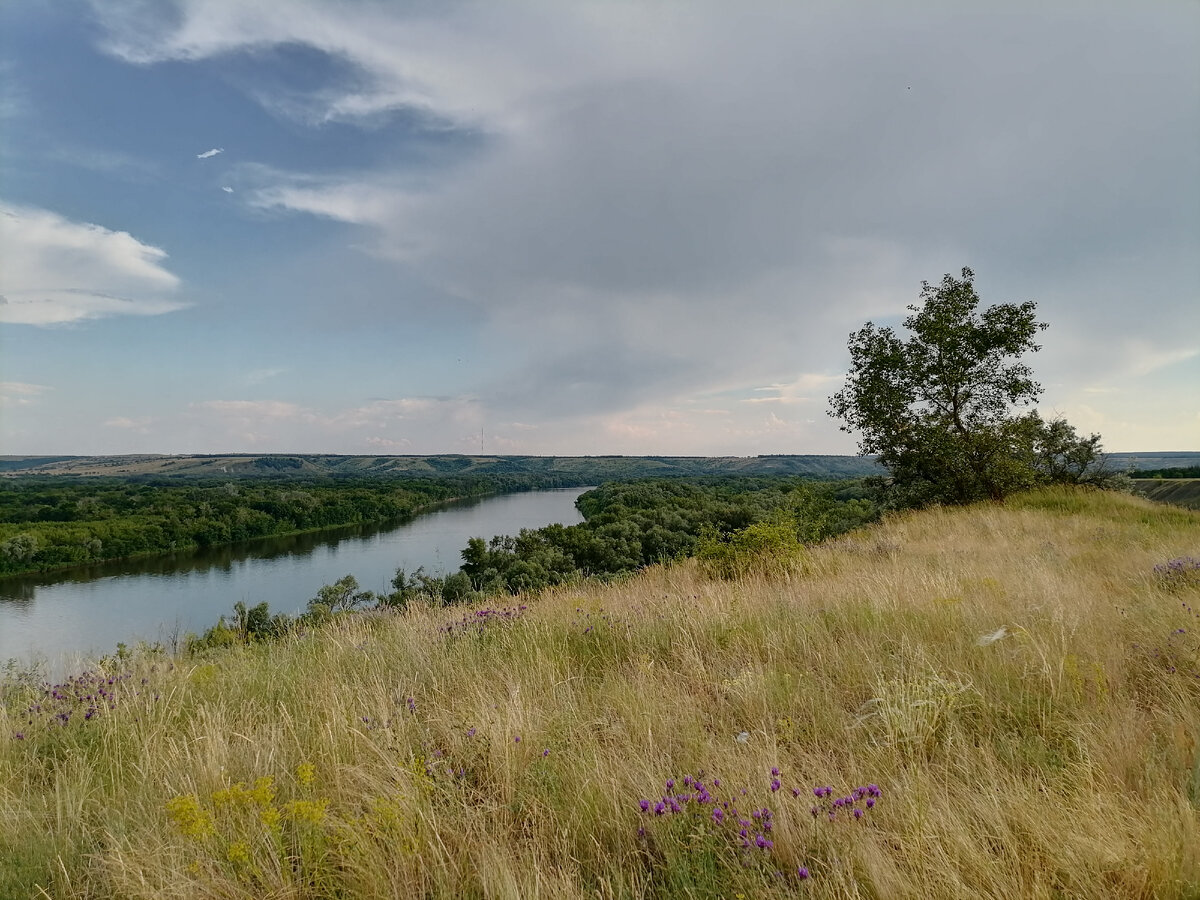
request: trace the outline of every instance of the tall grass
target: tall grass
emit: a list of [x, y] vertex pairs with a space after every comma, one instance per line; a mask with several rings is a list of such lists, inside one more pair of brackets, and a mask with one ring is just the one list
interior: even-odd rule
[[230, 649], [208, 658], [141, 658], [104, 672], [105, 700], [87, 681], [81, 703], [44, 696], [40, 687], [9, 677], [0, 707], [0, 896], [69, 898], [410, 897], [524, 898], [831, 897], [1200, 897], [1200, 621], [1200, 578], [1154, 571], [1156, 565], [1200, 551], [1200, 516], [1126, 497], [1049, 490], [1000, 505], [907, 515], [802, 554], [775, 555], [728, 581], [693, 562], [650, 570], [629, 581], [518, 598], [507, 610], [412, 609], [403, 613], [350, 616], [278, 643]]

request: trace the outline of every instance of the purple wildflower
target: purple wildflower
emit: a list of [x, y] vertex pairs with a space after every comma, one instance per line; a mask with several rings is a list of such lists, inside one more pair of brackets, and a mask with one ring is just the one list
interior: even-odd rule
[[797, 875], [798, 879], [803, 880], [807, 880], [810, 876], [808, 868], [804, 866], [800, 866], [797, 870]]

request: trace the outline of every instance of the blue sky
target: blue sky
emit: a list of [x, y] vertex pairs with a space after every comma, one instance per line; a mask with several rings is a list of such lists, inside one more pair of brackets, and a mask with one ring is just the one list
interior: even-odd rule
[[824, 408], [847, 368], [846, 337], [866, 320], [895, 325], [926, 281], [970, 265], [984, 303], [1033, 300], [1050, 326], [1032, 363], [1046, 390], [1041, 406], [1119, 450], [1200, 450], [1200, 5], [1179, 2], [1006, 4], [658, 3], [257, 2], [253, 0], [12, 2], [0, 8], [0, 453], [216, 452], [729, 454], [854, 452]]

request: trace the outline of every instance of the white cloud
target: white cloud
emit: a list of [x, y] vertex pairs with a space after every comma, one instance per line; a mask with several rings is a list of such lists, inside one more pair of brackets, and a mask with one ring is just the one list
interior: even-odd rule
[[228, 193], [234, 193], [234, 189], [230, 186], [222, 186], [221, 191]]
[[1133, 376], [1145, 376], [1157, 371], [1200, 356], [1200, 347], [1183, 347], [1167, 348], [1158, 343], [1147, 340], [1130, 340], [1123, 347], [1126, 368]]
[[154, 315], [185, 308], [186, 303], [172, 298], [181, 280], [161, 265], [168, 254], [161, 249], [141, 242], [126, 232], [113, 231], [96, 224], [73, 222], [48, 210], [0, 203], [0, 244], [5, 250], [4, 266], [0, 268], [0, 323], [51, 325], [115, 315]]
[[28, 406], [37, 403], [42, 394], [53, 389], [48, 386], [19, 382], [0, 382], [0, 407], [9, 407]]
[[248, 421], [264, 419], [275, 419], [308, 422], [318, 421], [319, 417], [312, 411], [293, 403], [280, 401], [216, 400], [210, 400], [192, 404], [196, 407], [213, 411], [223, 415]]
[[265, 381], [275, 378], [288, 372], [290, 370], [285, 367], [270, 367], [254, 369], [246, 373], [244, 380], [249, 384], [259, 384]]
[[365, 443], [367, 447], [386, 453], [395, 453], [405, 451], [412, 447], [411, 441], [407, 439], [394, 440], [377, 436], [366, 437]]
[[213, 148], [210, 150], [197, 154], [196, 159], [208, 159], [224, 152], [224, 148]]
[[842, 380], [844, 376], [819, 373], [807, 373], [800, 375], [792, 382], [774, 384], [754, 389], [756, 393], [770, 394], [766, 396], [756, 396], [744, 398], [743, 403], [769, 403], [792, 404], [817, 402], [824, 403], [827, 397]]
[[123, 416], [109, 418], [101, 423], [106, 427], [130, 431], [144, 435], [150, 433], [150, 427], [154, 421], [153, 417], [143, 416], [134, 418]]

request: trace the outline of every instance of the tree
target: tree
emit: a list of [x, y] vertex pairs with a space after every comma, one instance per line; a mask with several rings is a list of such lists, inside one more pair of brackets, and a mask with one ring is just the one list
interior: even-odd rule
[[1048, 326], [1036, 319], [1034, 302], [994, 305], [980, 313], [971, 269], [963, 268], [960, 280], [947, 273], [939, 286], [922, 282], [921, 304], [908, 307], [912, 313], [902, 324], [912, 335], [902, 340], [892, 329], [868, 323], [850, 337], [851, 368], [844, 387], [830, 398], [829, 414], [843, 420], [842, 431], [861, 433], [859, 452], [877, 455], [892, 475], [893, 502], [902, 505], [973, 502], [982, 499], [1000, 499], [1011, 492], [1049, 481], [1097, 481], [1099, 436], [1081, 440], [1064, 420], [1044, 422], [1035, 411], [1019, 415], [1015, 410], [1035, 404], [1042, 389], [1020, 357], [1040, 349], [1034, 337]]
[[323, 586], [318, 592], [318, 596], [308, 601], [307, 613], [319, 619], [334, 613], [343, 612], [372, 603], [378, 599], [372, 591], [359, 591], [359, 582], [351, 575], [346, 575], [333, 584]]

